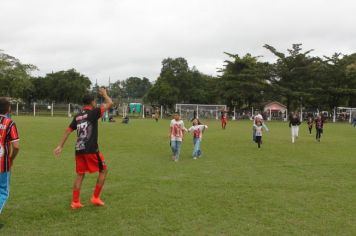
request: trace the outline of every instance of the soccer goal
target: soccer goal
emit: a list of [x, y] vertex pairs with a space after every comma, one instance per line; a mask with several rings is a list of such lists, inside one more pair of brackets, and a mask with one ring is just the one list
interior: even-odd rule
[[195, 117], [199, 119], [219, 119], [219, 115], [221, 111], [226, 111], [226, 105], [214, 105], [194, 104], [176, 104], [176, 111], [179, 112], [179, 113], [182, 118], [182, 119], [186, 119], [190, 120], [194, 118]]
[[335, 123], [335, 120], [342, 121], [349, 121], [347, 122], [352, 123], [352, 121], [355, 117], [356, 119], [356, 108], [348, 107], [337, 107], [337, 111], [336, 113], [334, 109], [334, 115], [333, 119]]

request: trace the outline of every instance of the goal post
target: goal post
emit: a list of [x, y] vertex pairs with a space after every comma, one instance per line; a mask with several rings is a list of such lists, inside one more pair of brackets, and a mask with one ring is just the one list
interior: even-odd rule
[[199, 119], [219, 119], [219, 113], [222, 111], [226, 111], [227, 106], [225, 105], [217, 105], [195, 104], [176, 104], [176, 111], [181, 115], [182, 119], [186, 119], [190, 120], [194, 118], [195, 117]]
[[[349, 123], [352, 123], [352, 121], [355, 117], [356, 119], [356, 108], [348, 107], [337, 107], [337, 111], [336, 113], [334, 108], [334, 112], [335, 116], [343, 118], [341, 119], [343, 120], [348, 120]], [[336, 120], [336, 117], [333, 119]]]

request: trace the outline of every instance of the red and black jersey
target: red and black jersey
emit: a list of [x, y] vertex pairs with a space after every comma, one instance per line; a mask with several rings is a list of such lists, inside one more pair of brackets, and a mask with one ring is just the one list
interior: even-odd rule
[[70, 130], [77, 130], [77, 139], [75, 149], [77, 154], [90, 153], [95, 153], [99, 151], [98, 142], [97, 143], [98, 137], [98, 119], [100, 119], [105, 111], [103, 105], [99, 108], [94, 108], [94, 109], [90, 106], [85, 106], [80, 113], [76, 114], [69, 127]]
[[11, 162], [10, 158], [11, 154], [11, 142], [17, 141], [20, 139], [19, 138], [15, 122], [8, 118], [2, 115], [0, 115], [0, 173], [2, 172], [6, 172], [10, 171], [11, 167]]
[[318, 119], [315, 119], [315, 127], [318, 129], [323, 129], [324, 121], [321, 117], [321, 119], [316, 118]]

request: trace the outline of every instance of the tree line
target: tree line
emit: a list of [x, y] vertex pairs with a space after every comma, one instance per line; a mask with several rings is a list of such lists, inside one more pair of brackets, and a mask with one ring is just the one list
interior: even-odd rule
[[[264, 47], [277, 59], [273, 62], [263, 61], [261, 57], [248, 54], [241, 56], [237, 54], [225, 53], [227, 58], [221, 68], [217, 68], [219, 76], [212, 76], [202, 73], [195, 67], [190, 67], [187, 61], [184, 57], [163, 59], [160, 74], [153, 83], [147, 78], [130, 77], [124, 80], [117, 80], [109, 85], [110, 95], [119, 102], [140, 99], [146, 103], [171, 108], [177, 103], [224, 104], [231, 108], [246, 109], [251, 107], [262, 108], [263, 104], [269, 101], [277, 101], [286, 105], [288, 110], [296, 109], [301, 106], [310, 109], [331, 110], [335, 107], [340, 106], [356, 107], [356, 53], [349, 55], [338, 53], [328, 56], [319, 57], [311, 55], [313, 50], [303, 50], [301, 44], [294, 44], [285, 54], [267, 43]], [[17, 59], [0, 51], [0, 95], [21, 99], [28, 103], [37, 101], [52, 102], [79, 103], [82, 95], [88, 92], [96, 94], [99, 86], [97, 82], [93, 85], [88, 77], [73, 69], [49, 73], [44, 76], [30, 76], [37, 67], [29, 64], [23, 64]]]

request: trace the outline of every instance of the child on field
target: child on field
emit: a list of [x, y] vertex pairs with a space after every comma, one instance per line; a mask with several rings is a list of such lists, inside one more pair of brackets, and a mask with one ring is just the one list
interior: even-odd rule
[[227, 121], [227, 115], [225, 111], [222, 111], [221, 114], [221, 123], [222, 129], [226, 129]]
[[312, 117], [308, 117], [307, 124], [309, 131], [310, 136], [312, 134], [313, 122], [313, 118]]
[[159, 118], [159, 111], [160, 110], [156, 109], [154, 116], [155, 121], [158, 122]]
[[299, 134], [299, 126], [301, 123], [300, 119], [299, 118], [295, 112], [291, 117], [290, 119], [289, 126], [291, 129], [292, 143], [294, 143], [296, 138], [298, 138]]
[[258, 147], [259, 149], [262, 143], [262, 129], [265, 127], [262, 125], [262, 121], [258, 120], [254, 125], [255, 137], [255, 141], [258, 145]]
[[184, 122], [182, 121], [178, 112], [175, 112], [174, 115], [174, 119], [171, 120], [169, 134], [170, 140], [170, 144], [172, 151], [173, 157], [172, 155], [172, 160], [176, 162], [179, 160], [180, 151], [181, 149], [181, 145], [183, 140], [184, 132], [188, 130], [184, 127]]
[[200, 146], [202, 139], [203, 132], [209, 127], [206, 125], [202, 125], [198, 119], [194, 119], [193, 122], [193, 126], [188, 129], [188, 132], [190, 132], [193, 134], [193, 138], [194, 148], [192, 156], [194, 160], [201, 157], [201, 153]]
[[267, 126], [264, 121], [263, 117], [260, 113], [258, 114], [257, 115], [253, 117], [253, 141], [256, 142], [256, 133], [255, 126], [258, 122], [262, 122], [261, 123], [263, 127], [266, 131], [270, 131], [269, 130]]
[[320, 142], [321, 136], [321, 135], [323, 132], [323, 127], [324, 121], [323, 119], [319, 114], [315, 120], [316, 135], [316, 139], [319, 143]]

